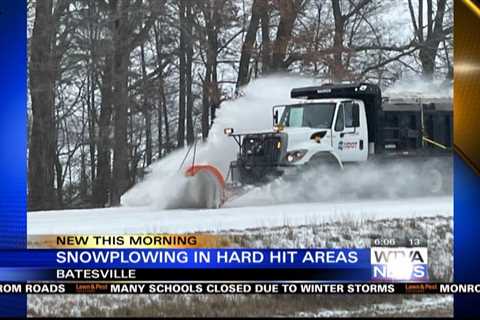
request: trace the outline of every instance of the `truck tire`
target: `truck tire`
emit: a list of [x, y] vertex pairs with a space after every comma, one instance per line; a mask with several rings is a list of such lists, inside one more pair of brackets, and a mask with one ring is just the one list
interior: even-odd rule
[[451, 157], [439, 157], [427, 160], [422, 164], [421, 169], [422, 189], [429, 195], [448, 195], [452, 194], [453, 188], [453, 170], [452, 161]]
[[320, 152], [318, 153], [313, 155], [305, 165], [307, 169], [313, 169], [318, 168], [324, 166], [329, 168], [336, 169], [340, 170], [344, 168], [340, 160], [333, 154], [329, 152]]
[[441, 194], [445, 187], [444, 185], [445, 183], [444, 178], [442, 175], [441, 171], [437, 168], [427, 168], [426, 170], [426, 174], [427, 174], [429, 178], [430, 184], [429, 192], [434, 195]]

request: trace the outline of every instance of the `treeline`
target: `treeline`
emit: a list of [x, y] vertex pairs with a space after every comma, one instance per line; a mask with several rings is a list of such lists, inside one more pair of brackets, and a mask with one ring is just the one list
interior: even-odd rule
[[[331, 81], [369, 80], [381, 84], [393, 82], [407, 74], [416, 74], [428, 78], [452, 78], [452, 2], [444, 0], [381, 1], [377, 0], [201, 0], [37, 0], [28, 2], [29, 70], [29, 89], [28, 202], [29, 210], [44, 210], [60, 208], [119, 206], [121, 195], [145, 174], [145, 168], [174, 150], [193, 143], [199, 137], [206, 140], [216, 111], [226, 99], [234, 99], [242, 87], [255, 78], [275, 73], [297, 73]], [[406, 23], [398, 23], [398, 15], [405, 17]]]

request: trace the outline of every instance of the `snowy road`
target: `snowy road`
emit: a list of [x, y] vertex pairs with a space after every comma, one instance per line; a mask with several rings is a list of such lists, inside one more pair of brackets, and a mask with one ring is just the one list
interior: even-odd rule
[[126, 207], [116, 208], [28, 212], [28, 234], [112, 234], [135, 233], [173, 233], [203, 231], [239, 230], [262, 227], [274, 227], [286, 225], [294, 226], [340, 220], [374, 219], [429, 216], [451, 216], [453, 212], [453, 197], [434, 197], [428, 198], [332, 203], [310, 203], [249, 207], [225, 208], [213, 210], [157, 210], [145, 207]]

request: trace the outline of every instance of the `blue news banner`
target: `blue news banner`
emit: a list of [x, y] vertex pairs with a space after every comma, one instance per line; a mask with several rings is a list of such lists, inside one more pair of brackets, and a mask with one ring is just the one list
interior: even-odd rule
[[[91, 270], [135, 270], [135, 277], [126, 280], [302, 280], [367, 281], [371, 280], [424, 281], [428, 280], [427, 261], [421, 249], [409, 248], [386, 248], [342, 249], [247, 249], [239, 248], [217, 249], [68, 249], [0, 250], [0, 281], [81, 280], [90, 280], [86, 275], [91, 275]], [[119, 273], [104, 272], [102, 278], [117, 279]]]

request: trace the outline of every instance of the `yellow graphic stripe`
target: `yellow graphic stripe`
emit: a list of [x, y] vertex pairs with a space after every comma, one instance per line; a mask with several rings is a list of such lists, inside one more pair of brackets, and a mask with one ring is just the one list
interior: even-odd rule
[[478, 6], [474, 1], [470, 0], [463, 0], [463, 1], [476, 15], [480, 17], [480, 8]]

